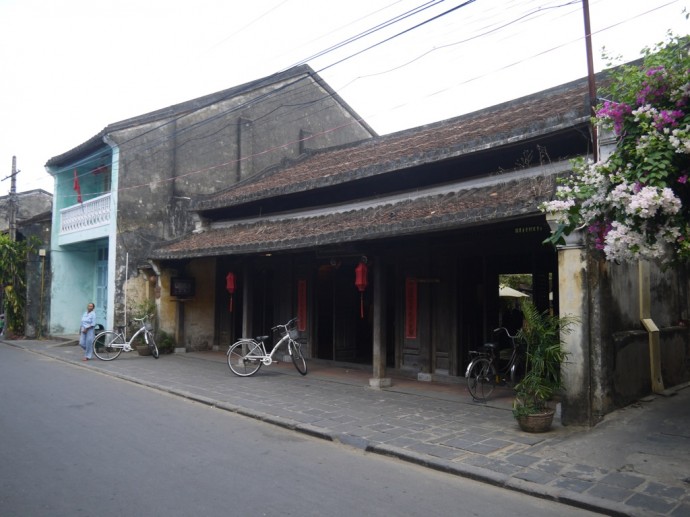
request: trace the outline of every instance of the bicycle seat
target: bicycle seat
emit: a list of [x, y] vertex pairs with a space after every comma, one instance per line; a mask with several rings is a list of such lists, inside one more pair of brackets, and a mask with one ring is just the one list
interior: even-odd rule
[[487, 351], [494, 351], [498, 349], [499, 347], [500, 346], [496, 343], [492, 342], [488, 342], [483, 344], [483, 348]]
[[268, 339], [271, 336], [265, 335], [263, 336], [259, 336], [255, 338], [257, 341], [262, 342]]

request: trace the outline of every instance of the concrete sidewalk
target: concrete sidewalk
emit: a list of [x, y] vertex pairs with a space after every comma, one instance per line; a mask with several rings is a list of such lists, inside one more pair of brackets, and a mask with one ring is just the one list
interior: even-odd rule
[[394, 378], [392, 387], [380, 390], [369, 388], [369, 371], [328, 365], [308, 360], [309, 374], [302, 378], [289, 362], [263, 367], [254, 377], [238, 378], [228, 369], [224, 352], [201, 352], [166, 355], [157, 360], [131, 352], [107, 363], [97, 359], [82, 363], [80, 347], [53, 341], [3, 341], [8, 344], [100, 372], [328, 440], [395, 457], [435, 469], [611, 515], [649, 515], [690, 516], [690, 386], [677, 387], [675, 397], [650, 397], [612, 414], [594, 429], [555, 426], [551, 432], [540, 435], [521, 433], [510, 412], [512, 393], [508, 390], [499, 391], [489, 404], [474, 403], [463, 384], [444, 384]]

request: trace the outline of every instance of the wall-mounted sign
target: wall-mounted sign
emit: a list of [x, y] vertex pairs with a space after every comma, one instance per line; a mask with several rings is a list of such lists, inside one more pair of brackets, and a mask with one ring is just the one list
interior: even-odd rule
[[170, 295], [173, 297], [185, 299], [194, 297], [195, 293], [195, 285], [194, 278], [184, 277], [171, 277], [170, 291]]

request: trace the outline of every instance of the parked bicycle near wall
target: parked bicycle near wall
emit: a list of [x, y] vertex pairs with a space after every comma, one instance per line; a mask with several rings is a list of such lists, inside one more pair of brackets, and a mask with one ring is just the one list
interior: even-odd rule
[[[497, 385], [507, 385], [514, 386], [524, 374], [525, 364], [525, 356], [523, 348], [514, 335], [510, 335], [505, 327], [494, 328], [495, 341], [484, 344], [479, 351], [470, 351], [470, 362], [466, 371], [466, 376], [468, 389], [474, 400], [482, 402], [489, 398]], [[509, 344], [509, 348], [500, 348], [501, 339], [507, 339]]]
[[150, 351], [152, 356], [157, 360], [159, 356], [159, 352], [154, 339], [152, 325], [146, 321], [150, 316], [145, 316], [142, 318], [132, 318], [140, 324], [140, 328], [133, 334], [130, 340], [127, 340], [125, 326], [119, 326], [116, 331], [107, 331], [101, 332], [95, 336], [94, 343], [94, 353], [100, 360], [109, 361], [115, 359], [123, 352], [128, 352], [134, 349], [133, 344], [137, 342], [137, 339], [143, 338]]
[[261, 336], [254, 338], [243, 338], [231, 345], [227, 353], [227, 359], [228, 365], [232, 372], [239, 376], [250, 376], [257, 372], [262, 365], [269, 365], [276, 361], [273, 357], [278, 348], [287, 342], [287, 350], [297, 371], [302, 375], [307, 375], [307, 365], [301, 349], [302, 344], [297, 337], [296, 323], [298, 318], [294, 318], [285, 324], [275, 326], [270, 330], [282, 334], [281, 339], [276, 343], [271, 352], [267, 353], [265, 342], [270, 336]]

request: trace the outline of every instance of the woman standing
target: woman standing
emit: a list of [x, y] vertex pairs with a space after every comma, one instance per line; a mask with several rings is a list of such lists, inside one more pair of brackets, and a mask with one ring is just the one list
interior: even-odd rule
[[87, 310], [83, 315], [81, 319], [80, 336], [79, 344], [85, 352], [85, 357], [81, 360], [86, 361], [91, 360], [93, 353], [93, 345], [95, 334], [95, 329], [96, 317], [94, 311], [95, 306], [92, 302], [87, 305]]

